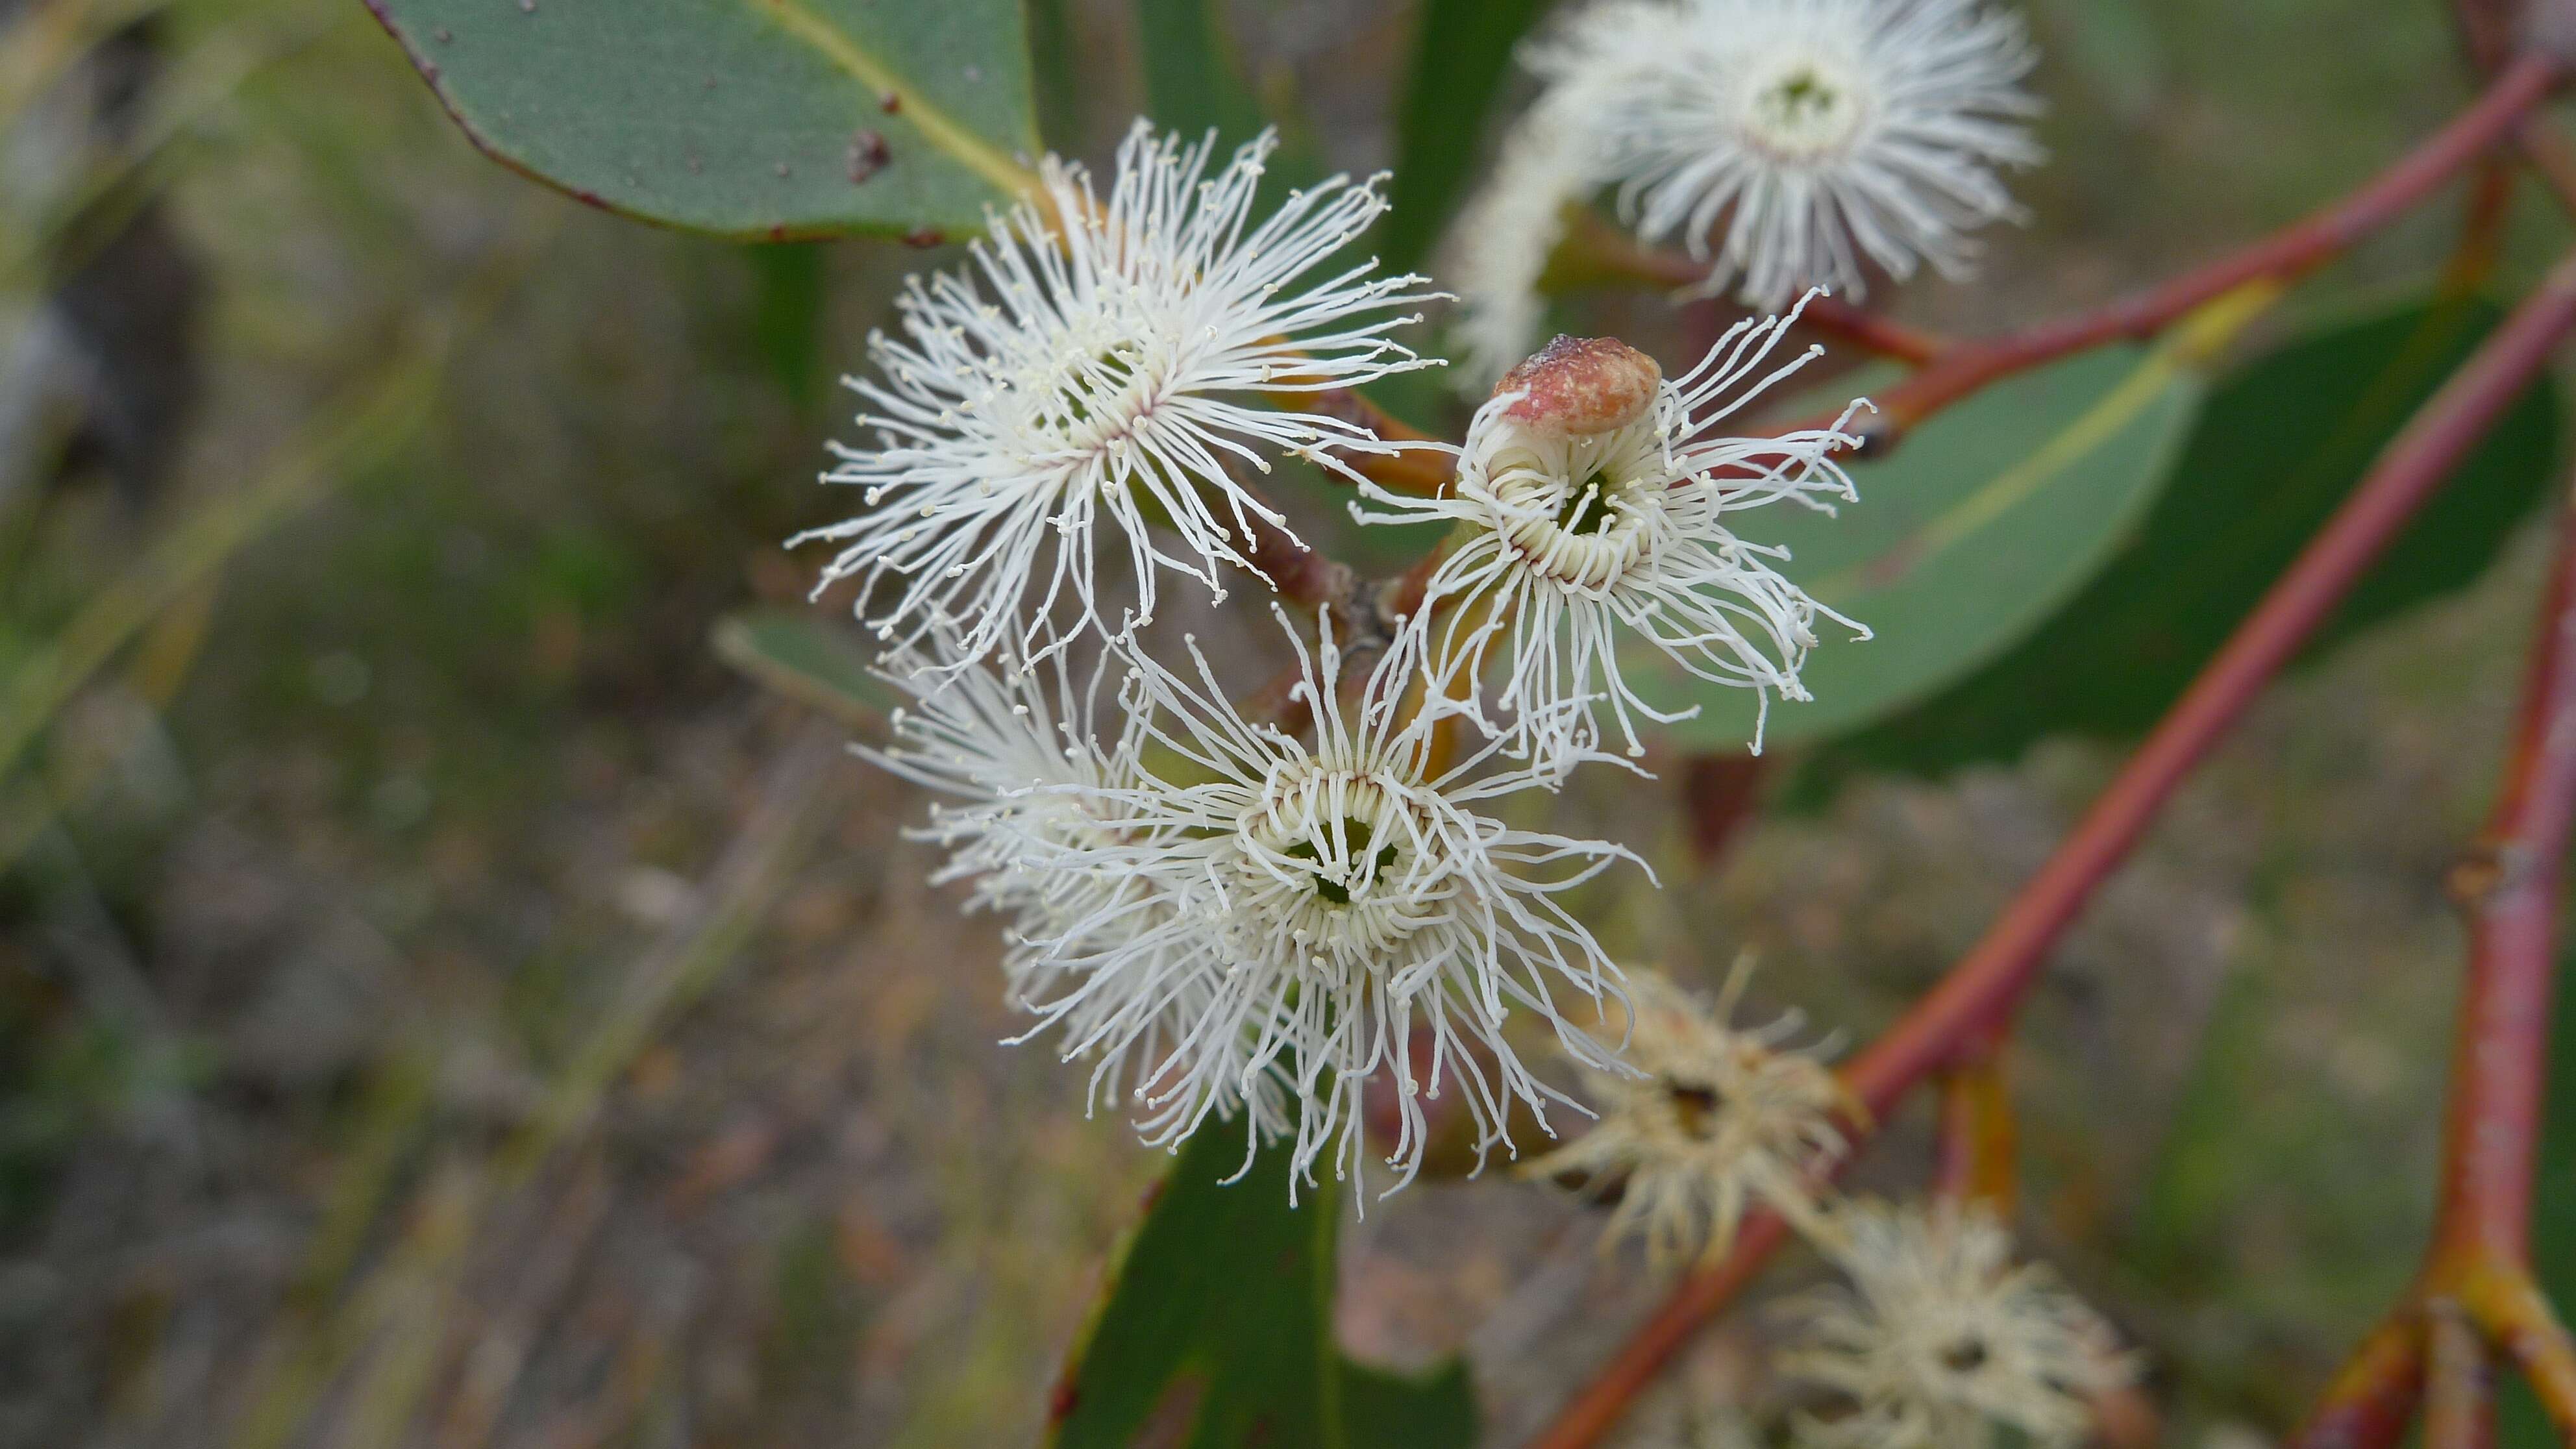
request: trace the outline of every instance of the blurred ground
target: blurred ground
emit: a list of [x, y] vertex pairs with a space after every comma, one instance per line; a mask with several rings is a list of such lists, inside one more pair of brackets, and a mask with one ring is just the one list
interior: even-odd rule
[[[704, 646], [724, 608], [799, 597], [815, 562], [777, 541], [847, 505], [810, 482], [842, 407], [829, 388], [913, 253], [861, 245], [753, 254], [588, 213], [478, 159], [356, 5], [340, 0], [176, 0], [147, 40], [163, 62], [126, 133], [108, 105], [118, 77], [50, 68], [43, 4], [0, 33], [1, 339], [0, 677], [16, 677], [96, 599], [133, 603], [143, 631], [0, 784], [0, 1445], [948, 1445], [1026, 1442], [1104, 1258], [1160, 1161], [1081, 1109], [1081, 1083], [1042, 1050], [1004, 1049], [991, 928], [920, 884], [931, 857], [896, 834], [922, 802], [840, 754], [837, 730], [727, 674]], [[2146, 1348], [2186, 1443], [2217, 1422], [2277, 1430], [2406, 1272], [2421, 1231], [2458, 942], [2435, 883], [2483, 807], [2539, 559], [2525, 546], [2474, 593], [2377, 635], [2280, 689], [2197, 781], [2068, 946], [2012, 1068], [2026, 1108], [2027, 1233]], [[2447, 32], [2431, 0], [2039, 0], [2053, 162], [2024, 188], [2036, 225], [2000, 239], [1984, 285], [1903, 298], [1923, 321], [1982, 329], [2163, 272], [2353, 183], [2462, 98]], [[1606, 885], [1596, 903], [1616, 949], [1687, 973], [1759, 948], [1765, 996], [1865, 1034], [1965, 945], [2110, 770], [2114, 752], [2069, 743], [1947, 785], [1866, 784], [1819, 816], [1759, 823], [1705, 882], [1686, 863], [1666, 788], [1601, 781], [1561, 809], [1653, 852], [1674, 891]], [[1358, 1349], [1400, 1362], [1471, 1351], [1501, 1444], [1533, 1425], [1654, 1294], [1637, 1263], [1595, 1256], [1589, 1217], [1533, 1187], [1427, 1186], [1378, 1207], [1350, 1234], [1343, 1327]], [[1336, 162], [1376, 165], [1397, 16], [1363, 4], [1239, 6], [1266, 93], [1312, 100]], [[1713, 1334], [1639, 1420], [1641, 1444], [1717, 1429], [1714, 1406], [1750, 1388], [1756, 1318]], [[100, 278], [103, 295], [194, 312], [194, 363], [150, 327], [50, 321], [31, 306], [46, 279]], [[1077, 6], [1094, 153], [1134, 109], [1120, 4]], [[2423, 270], [2446, 241], [2437, 215], [2338, 270], [2317, 296]], [[100, 415], [169, 435], [171, 459], [119, 449]], [[2512, 253], [2520, 269], [2557, 233], [2526, 203]], [[128, 236], [158, 229], [121, 268], [78, 236]], [[1913, 1146], [1900, 1130], [1869, 1172], [1901, 1184]], [[213, 508], [250, 541], [176, 529]]]

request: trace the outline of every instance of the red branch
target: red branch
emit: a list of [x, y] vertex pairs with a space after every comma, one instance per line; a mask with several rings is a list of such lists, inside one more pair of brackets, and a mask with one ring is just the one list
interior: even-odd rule
[[[1921, 1001], [1845, 1068], [1843, 1075], [1873, 1120], [1883, 1121], [1904, 1093], [1931, 1073], [1955, 1063], [1960, 1048], [2005, 1025], [2055, 941], [2147, 827], [2158, 807], [2383, 550], [2408, 518], [2545, 364], [2551, 348], [2576, 325], [2576, 255], [2564, 260], [2382, 453], [2365, 479], [2204, 669], [2053, 856], [1965, 958]], [[1596, 1380], [1532, 1444], [1532, 1449], [1588, 1449], [1617, 1420], [1635, 1393], [1786, 1237], [1776, 1224], [1750, 1226], [1727, 1260], [1689, 1276]]]
[[2483, 1253], [2516, 1265], [2526, 1264], [2534, 1148], [2540, 1124], [2566, 847], [2576, 810], [2576, 512], [2571, 514], [2532, 653], [2515, 743], [2499, 801], [2475, 855], [2454, 873], [2452, 885], [2472, 916], [2472, 940], [2465, 1001], [2457, 1029], [2440, 1204], [2435, 1235], [2436, 1253]]
[[2501, 1356], [2519, 1368], [2564, 1434], [2576, 1435], [2576, 1348], [2530, 1277], [2528, 1243], [2534, 1164], [2541, 1122], [2567, 845], [2576, 813], [2576, 507], [2562, 521], [2559, 551], [2530, 657], [2513, 746], [2498, 801], [2474, 853], [2452, 873], [2451, 886], [2471, 918], [2470, 958], [2452, 1065], [2436, 1226], [2423, 1273], [2390, 1323], [2364, 1344], [2290, 1443], [2298, 1449], [2382, 1449], [2397, 1442], [2420, 1395], [2428, 1449], [2483, 1445], [2493, 1438], [2492, 1360]]
[[2152, 336], [2194, 309], [2250, 281], [2264, 278], [2293, 279], [2321, 265], [2403, 213], [2465, 165], [2514, 133], [2525, 114], [2548, 93], [2561, 74], [2558, 64], [2544, 57], [2524, 56], [2502, 71], [2473, 105], [2357, 192], [2249, 248], [2109, 305], [1994, 340], [1963, 344], [1875, 399], [1880, 412], [1872, 430], [1872, 443], [1898, 436], [1932, 414], [2001, 378], [2103, 343]]

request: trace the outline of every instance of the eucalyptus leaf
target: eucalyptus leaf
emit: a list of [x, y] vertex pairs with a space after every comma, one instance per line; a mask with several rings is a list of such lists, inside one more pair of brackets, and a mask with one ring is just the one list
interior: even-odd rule
[[[2213, 392], [2168, 489], [2137, 534], [2070, 604], [2007, 654], [1932, 698], [1829, 748], [1812, 763], [1806, 793], [1862, 766], [1935, 774], [1979, 761], [2011, 761], [2038, 738], [2068, 731], [2118, 739], [2151, 727], [2353, 487], [2404, 423], [2503, 316], [2500, 306], [2483, 298], [2414, 298], [2323, 325], [2233, 370]], [[2546, 490], [2559, 446], [2559, 402], [2545, 381], [2527, 391], [2358, 586], [2309, 647], [2311, 658], [2362, 629], [2474, 580]]]
[[1124, 1449], [1138, 1441], [1217, 1449], [1257, 1442], [1283, 1449], [1325, 1444], [1338, 1425], [1336, 1360], [1329, 1339], [1338, 1204], [1331, 1193], [1306, 1192], [1298, 1208], [1289, 1208], [1289, 1152], [1264, 1151], [1236, 1181], [1245, 1149], [1240, 1130], [1209, 1127], [1185, 1143], [1121, 1261], [1098, 1313], [1058, 1389], [1051, 1443], [1058, 1449]]
[[777, 692], [821, 710], [857, 727], [871, 728], [905, 702], [902, 694], [871, 671], [867, 649], [846, 625], [836, 626], [808, 612], [780, 609], [760, 609], [733, 614], [721, 619], [713, 632], [712, 647], [720, 659]]
[[1440, 1369], [1420, 1377], [1400, 1375], [1346, 1360], [1342, 1360], [1342, 1443], [1350, 1449], [1376, 1445], [1399, 1446], [1403, 1449], [1474, 1449], [1479, 1421], [1472, 1380], [1464, 1361], [1453, 1360]]
[[[2167, 478], [2206, 384], [2181, 348], [2117, 345], [2088, 352], [2003, 382], [1927, 420], [1886, 460], [1851, 467], [1861, 500], [1831, 515], [1780, 504], [1736, 515], [1743, 537], [1792, 550], [1781, 571], [1825, 604], [1872, 629], [1875, 637], [1855, 643], [1828, 620], [1802, 674], [1814, 701], [1772, 705], [1765, 736], [1773, 744], [1822, 739], [1856, 729], [1930, 694], [1997, 656], [2037, 626], [2115, 552]], [[1699, 716], [1673, 727], [1681, 741], [1703, 748], [1740, 748], [1754, 735], [1756, 702], [1749, 690], [1693, 682], [1684, 697], [1703, 706]]]
[[985, 207], [1007, 201], [1026, 184], [1026, 159], [1038, 153], [1030, 72], [1020, 0], [618, 0], [367, 0], [471, 140], [494, 159], [592, 203], [636, 217], [721, 235], [771, 240], [866, 233], [925, 241], [982, 230]]
[[1331, 1331], [1339, 1193], [1310, 1191], [1291, 1209], [1287, 1148], [1264, 1149], [1246, 1169], [1240, 1128], [1210, 1125], [1184, 1144], [1109, 1282], [1102, 1302], [1054, 1395], [1049, 1443], [1055, 1449], [1125, 1449], [1144, 1443], [1190, 1449], [1470, 1449], [1477, 1435], [1474, 1394], [1462, 1364], [1416, 1379], [1352, 1363], [1335, 1349]]

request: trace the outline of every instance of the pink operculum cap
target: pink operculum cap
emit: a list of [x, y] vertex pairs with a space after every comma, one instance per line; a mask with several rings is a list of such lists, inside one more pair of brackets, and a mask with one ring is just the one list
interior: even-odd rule
[[1662, 378], [1655, 359], [1613, 338], [1578, 338], [1560, 334], [1541, 350], [1514, 367], [1496, 386], [1493, 395], [1521, 394], [1506, 410], [1506, 416], [1529, 427], [1575, 437], [1611, 432], [1638, 420], [1654, 402]]

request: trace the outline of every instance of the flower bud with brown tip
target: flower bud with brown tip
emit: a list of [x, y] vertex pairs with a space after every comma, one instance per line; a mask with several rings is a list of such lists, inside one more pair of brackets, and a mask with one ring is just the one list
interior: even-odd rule
[[1560, 334], [1539, 352], [1512, 368], [1494, 388], [1494, 397], [1520, 393], [1505, 415], [1529, 428], [1565, 436], [1591, 436], [1613, 431], [1640, 420], [1654, 403], [1663, 377], [1655, 359], [1615, 338], [1577, 338]]

